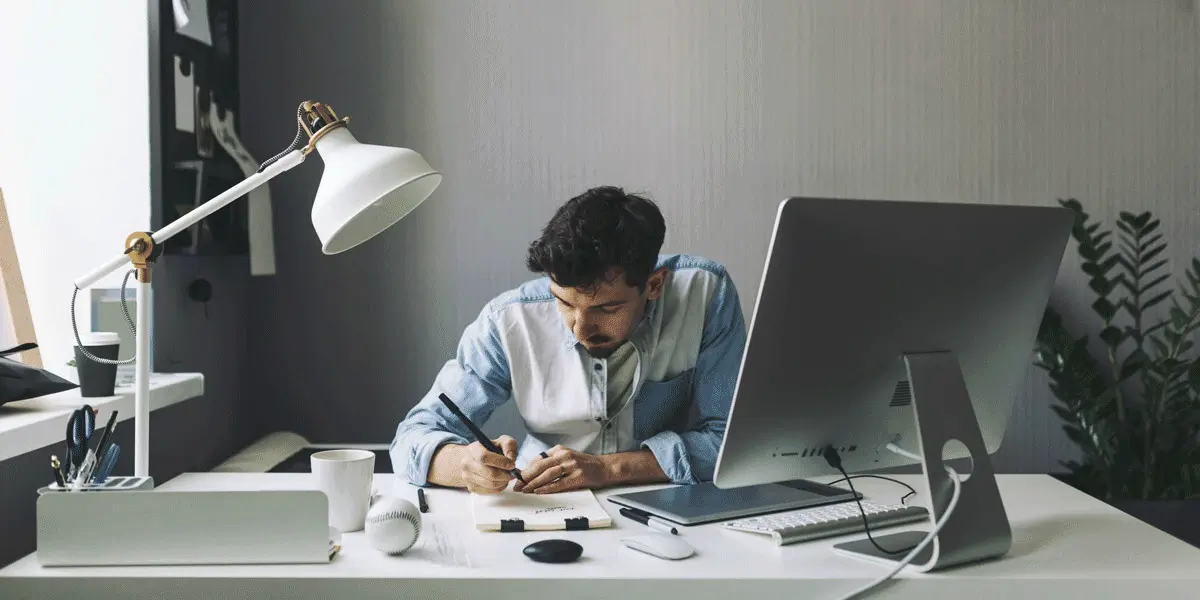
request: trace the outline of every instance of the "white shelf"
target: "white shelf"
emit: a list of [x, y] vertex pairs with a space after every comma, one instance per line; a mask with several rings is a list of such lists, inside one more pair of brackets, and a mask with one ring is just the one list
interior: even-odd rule
[[[0, 462], [54, 444], [62, 445], [65, 441], [65, 428], [70, 412], [85, 404], [101, 410], [97, 420], [97, 430], [104, 426], [112, 410], [118, 410], [118, 422], [124, 422], [134, 416], [134, 390], [131, 384], [116, 387], [117, 396], [97, 398], [82, 398], [79, 388], [34, 399], [13, 402], [0, 406]], [[154, 411], [204, 394], [204, 376], [199, 373], [152, 373], [151, 377], [150, 410]]]

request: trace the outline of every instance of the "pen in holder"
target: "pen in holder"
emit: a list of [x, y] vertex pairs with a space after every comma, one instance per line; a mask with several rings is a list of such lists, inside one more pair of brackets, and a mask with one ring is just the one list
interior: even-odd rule
[[97, 458], [92, 450], [88, 449], [88, 454], [75, 477], [63, 476], [56, 456], [52, 456], [52, 466], [55, 476], [55, 483], [39, 489], [38, 493], [65, 491], [120, 491], [153, 489], [153, 479], [149, 477], [110, 476], [120, 453], [120, 445], [112, 444], [107, 447], [102, 457]]
[[97, 466], [96, 472], [92, 482], [96, 484], [101, 484], [106, 481], [115, 465], [118, 456], [120, 452], [120, 446], [113, 444], [108, 450]]

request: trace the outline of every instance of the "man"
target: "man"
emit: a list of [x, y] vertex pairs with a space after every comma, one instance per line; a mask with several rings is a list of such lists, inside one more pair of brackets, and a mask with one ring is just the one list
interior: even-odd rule
[[[658, 256], [666, 234], [663, 216], [653, 202], [615, 187], [596, 187], [572, 199], [559, 208], [527, 253], [527, 267], [544, 276], [494, 298], [462, 335], [455, 357], [444, 364], [428, 393], [399, 424], [390, 452], [395, 472], [416, 485], [438, 484], [486, 494], [504, 491], [513, 480], [508, 471], [520, 465], [523, 481], [514, 483], [514, 491], [542, 494], [615, 485], [666, 482], [685, 484], [712, 479], [747, 334], [735, 285], [721, 265], [698, 257], [683, 255]], [[520, 446], [508, 435], [494, 441], [505, 456], [486, 451], [438, 398], [443, 392], [479, 427], [505, 402], [514, 401], [529, 433]]]

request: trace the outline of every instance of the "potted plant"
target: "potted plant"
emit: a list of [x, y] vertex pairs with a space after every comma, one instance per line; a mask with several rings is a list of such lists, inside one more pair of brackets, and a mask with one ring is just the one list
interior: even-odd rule
[[1200, 260], [1193, 259], [1179, 282], [1173, 282], [1160, 222], [1149, 213], [1120, 212], [1116, 232], [1091, 219], [1076, 199], [1058, 200], [1077, 214], [1072, 236], [1095, 298], [1091, 305], [1098, 330], [1095, 336], [1071, 330], [1053, 307], [1047, 307], [1037, 337], [1035, 364], [1049, 374], [1050, 388], [1059, 403], [1052, 407], [1068, 436], [1081, 450], [1081, 459], [1062, 463], [1069, 471], [1060, 478], [1079, 489], [1191, 542], [1200, 541], [1200, 531], [1181, 531], [1200, 527], [1200, 493], [1200, 360], [1192, 336], [1200, 326]]

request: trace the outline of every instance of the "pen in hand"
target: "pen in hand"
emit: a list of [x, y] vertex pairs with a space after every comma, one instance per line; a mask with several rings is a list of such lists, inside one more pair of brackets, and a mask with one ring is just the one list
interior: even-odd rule
[[[468, 428], [479, 443], [488, 451], [504, 456], [504, 453], [471, 421], [461, 411], [443, 392], [438, 397], [454, 415]], [[519, 469], [514, 468], [508, 471], [510, 475], [522, 483], [526, 483], [521, 476]]]

